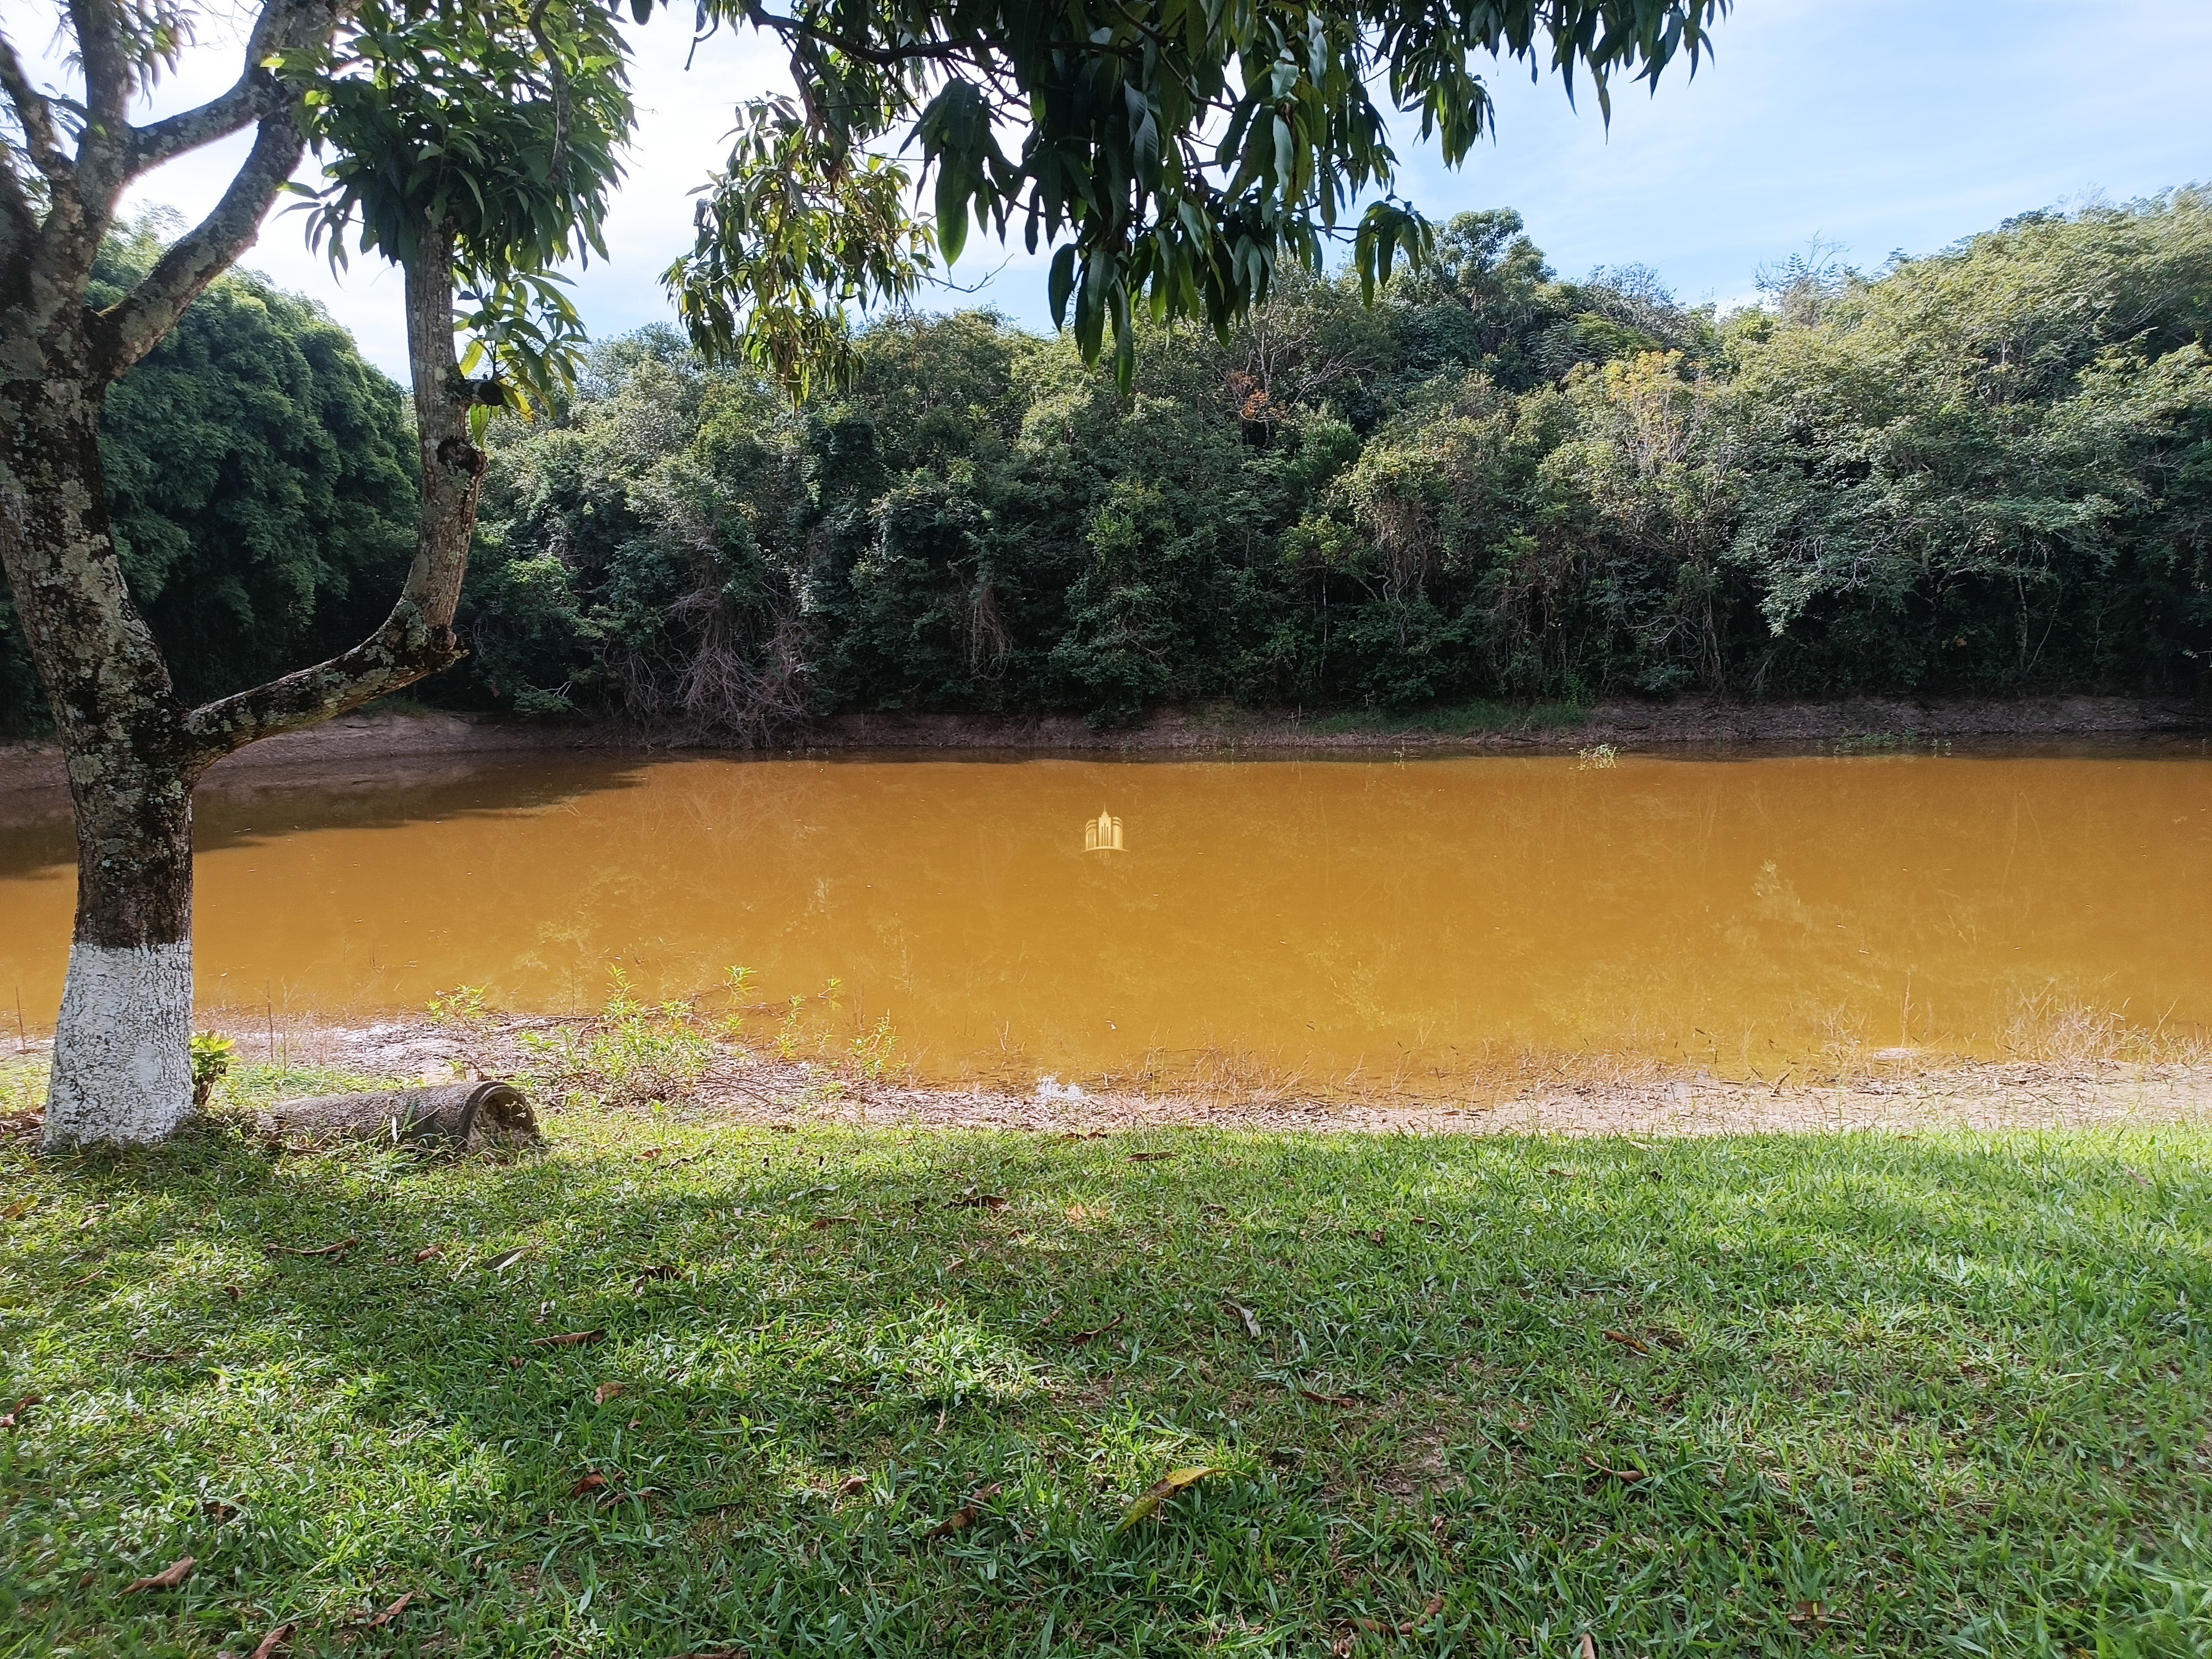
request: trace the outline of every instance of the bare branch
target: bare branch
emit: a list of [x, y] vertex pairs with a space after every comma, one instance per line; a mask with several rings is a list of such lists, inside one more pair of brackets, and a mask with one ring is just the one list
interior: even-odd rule
[[470, 440], [468, 422], [477, 390], [459, 374], [454, 355], [453, 238], [443, 228], [424, 234], [406, 267], [407, 325], [422, 465], [422, 500], [416, 553], [398, 603], [381, 628], [362, 644], [334, 659], [193, 710], [185, 724], [194, 774], [228, 752], [259, 738], [318, 723], [436, 672], [465, 656], [453, 626], [488, 460]]
[[305, 139], [295, 111], [284, 106], [263, 116], [253, 149], [217, 205], [197, 227], [169, 248], [150, 272], [123, 299], [99, 315], [93, 371], [99, 383], [111, 382], [158, 343], [194, 299], [256, 239], [263, 218], [305, 153]]
[[247, 41], [239, 80], [223, 93], [203, 105], [133, 131], [128, 171], [134, 176], [190, 150], [251, 125], [280, 106], [288, 94], [275, 73], [264, 66], [272, 54], [317, 46], [331, 39], [338, 21], [355, 9], [356, 0], [264, 0]]
[[198, 708], [187, 717], [186, 733], [194, 752], [190, 769], [195, 775], [222, 757], [260, 738], [313, 726], [414, 683], [461, 659], [465, 654], [450, 626], [435, 627], [412, 605], [404, 599], [374, 635], [341, 655]]
[[70, 161], [61, 145], [50, 105], [31, 82], [12, 45], [4, 35], [0, 35], [0, 89], [3, 89], [22, 129], [31, 161], [50, 179], [59, 179], [70, 171]]
[[778, 33], [787, 41], [801, 39], [831, 48], [848, 57], [883, 68], [915, 61], [941, 61], [963, 59], [973, 49], [974, 43], [944, 40], [927, 40], [891, 48], [876, 47], [837, 35], [806, 20], [772, 15], [757, 3], [745, 6], [746, 19], [755, 28]]
[[251, 67], [229, 89], [205, 104], [134, 131], [127, 171], [135, 177], [180, 155], [250, 126], [274, 109], [284, 94], [273, 76], [266, 70]]

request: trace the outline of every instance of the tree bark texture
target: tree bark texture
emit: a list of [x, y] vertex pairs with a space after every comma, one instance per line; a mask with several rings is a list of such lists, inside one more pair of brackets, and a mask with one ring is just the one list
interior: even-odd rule
[[50, 1147], [95, 1140], [146, 1141], [168, 1135], [190, 1111], [191, 747], [161, 650], [126, 589], [110, 530], [98, 445], [99, 387], [63, 371], [30, 380], [10, 378], [1, 389], [0, 554], [65, 753], [77, 837], [78, 890], [70, 963], [56, 1036], [45, 1135]]
[[[21, 140], [0, 148], [0, 560], [66, 757], [78, 842], [78, 896], [69, 970], [56, 1035], [45, 1132], [47, 1146], [159, 1140], [191, 1112], [191, 788], [208, 765], [249, 741], [315, 723], [439, 671], [463, 655], [452, 628], [486, 462], [468, 435], [474, 389], [457, 374], [453, 333], [453, 240], [443, 227], [429, 227], [406, 271], [408, 331], [422, 455], [422, 507], [416, 556], [392, 615], [370, 638], [337, 658], [195, 710], [179, 702], [160, 647], [129, 592], [111, 534], [98, 438], [106, 389], [158, 343], [196, 296], [246, 248], [306, 149], [298, 96], [265, 67], [272, 52], [329, 40], [349, 9], [347, 0], [264, 0], [237, 85], [204, 106], [140, 129], [125, 119], [135, 82], [118, 14], [100, 6], [71, 10], [86, 94], [76, 141], [0, 32], [0, 87]], [[94, 265], [130, 179], [150, 167], [251, 125], [255, 143], [216, 206], [116, 304], [94, 311], [88, 299]]]
[[477, 1150], [492, 1146], [532, 1145], [543, 1139], [526, 1097], [513, 1085], [494, 1080], [301, 1098], [280, 1102], [258, 1117], [257, 1127], [266, 1134], [286, 1139], [302, 1139], [314, 1145], [349, 1139]]

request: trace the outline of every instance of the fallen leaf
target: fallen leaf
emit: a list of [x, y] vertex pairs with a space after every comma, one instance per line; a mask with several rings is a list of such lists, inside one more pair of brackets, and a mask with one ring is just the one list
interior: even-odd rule
[[1164, 1479], [1139, 1497], [1127, 1508], [1113, 1531], [1118, 1537], [1159, 1510], [1165, 1502], [1205, 1479], [1221, 1472], [1212, 1466], [1196, 1466], [1171, 1469]]
[[1599, 1477], [1615, 1480], [1626, 1484], [1635, 1484], [1647, 1479], [1646, 1472], [1636, 1468], [1611, 1467], [1595, 1456], [1585, 1455], [1583, 1461]]
[[32, 1407], [40, 1403], [42, 1397], [35, 1395], [27, 1395], [20, 1399], [5, 1415], [0, 1415], [0, 1430], [13, 1430], [18, 1427], [22, 1419]]
[[250, 1659], [270, 1659], [282, 1648], [288, 1645], [295, 1626], [288, 1622], [270, 1631], [253, 1650]]
[[830, 1215], [815, 1218], [810, 1224], [811, 1231], [821, 1231], [839, 1224], [856, 1224], [860, 1218], [853, 1215]]
[[735, 1646], [708, 1650], [701, 1650], [684, 1656], [681, 1656], [679, 1659], [750, 1659], [746, 1649]]
[[1643, 1340], [1632, 1334], [1607, 1330], [1602, 1333], [1605, 1340], [1627, 1348], [1632, 1352], [1640, 1355], [1649, 1354], [1650, 1351], [1649, 1346]]
[[373, 1629], [381, 1628], [390, 1624], [400, 1615], [415, 1597], [412, 1590], [404, 1593], [392, 1603], [367, 1621], [367, 1627]]
[[1366, 1236], [1371, 1243], [1380, 1247], [1385, 1243], [1385, 1234], [1382, 1229], [1378, 1228], [1369, 1232]]
[[528, 1252], [528, 1246], [517, 1248], [505, 1254], [492, 1264], [489, 1270], [495, 1273], [501, 1273], [521, 1260]]
[[306, 1258], [336, 1256], [360, 1244], [358, 1237], [350, 1237], [329, 1245], [313, 1248], [299, 1248], [271, 1245], [264, 1247], [264, 1254], [271, 1257], [286, 1256]]
[[1264, 1340], [1264, 1334], [1253, 1309], [1230, 1300], [1225, 1304], [1238, 1316], [1250, 1338], [1255, 1340]]
[[532, 1346], [542, 1347], [568, 1347], [595, 1345], [605, 1338], [605, 1333], [603, 1328], [568, 1333], [532, 1340]]
[[1063, 1340], [1071, 1346], [1087, 1342], [1114, 1329], [1124, 1322], [1127, 1314], [1118, 1312], [1113, 1318], [1102, 1326], [1073, 1334]]
[[1433, 1618], [1443, 1608], [1444, 1597], [1439, 1595], [1431, 1598], [1419, 1618], [1396, 1622], [1355, 1616], [1349, 1621], [1353, 1626], [1373, 1632], [1388, 1635], [1409, 1636], [1417, 1634], [1425, 1621]]
[[1788, 1616], [1788, 1622], [1794, 1626], [1821, 1628], [1836, 1621], [1836, 1614], [1820, 1601], [1798, 1601]]
[[960, 1507], [923, 1535], [925, 1541], [951, 1534], [969, 1526], [981, 1516], [983, 1505], [1003, 1492], [1003, 1483], [994, 1483], [973, 1495]]
[[1576, 1178], [1577, 1172], [1557, 1166], [1547, 1166], [1545, 1172], [1547, 1176], [1561, 1178], [1571, 1179]]
[[11, 1222], [20, 1218], [29, 1212], [40, 1200], [34, 1197], [22, 1200], [9, 1206], [3, 1212], [0, 1212], [0, 1218]]
[[599, 1384], [594, 1394], [595, 1404], [603, 1406], [623, 1394], [626, 1391], [626, 1385], [616, 1381]]
[[1158, 1161], [1171, 1158], [1177, 1155], [1173, 1152], [1150, 1152], [1132, 1153], [1128, 1155], [1128, 1162], [1142, 1162]]
[[150, 1589], [167, 1589], [178, 1588], [198, 1565], [195, 1558], [187, 1556], [179, 1559], [160, 1573], [137, 1579], [125, 1587], [123, 1593], [127, 1595]]
[[1101, 1130], [1064, 1132], [1057, 1138], [1068, 1141], [1078, 1141], [1108, 1138], [1109, 1132]]
[[1299, 1384], [1296, 1391], [1305, 1399], [1319, 1403], [1341, 1407], [1356, 1407], [1359, 1403], [1355, 1397], [1345, 1395], [1334, 1395], [1320, 1393]]
[[1579, 1647], [1579, 1659], [1598, 1659], [1598, 1650], [1593, 1637], [1586, 1632], [1581, 1634]]
[[2146, 1188], [2153, 1188], [2154, 1184], [2151, 1178], [2140, 1170], [2131, 1166], [2123, 1166], [2126, 1174], [2138, 1184]]
[[610, 1484], [603, 1474], [595, 1472], [587, 1474], [578, 1480], [572, 1487], [569, 1496], [574, 1498], [605, 1491]]
[[226, 1284], [222, 1287], [224, 1294], [234, 1301], [239, 1299], [243, 1295], [243, 1287], [235, 1284]]
[[840, 1496], [852, 1496], [867, 1489], [871, 1483], [868, 1476], [855, 1474], [841, 1482], [836, 1490]]
[[439, 1245], [433, 1245], [413, 1253], [412, 1261], [420, 1263], [444, 1255], [443, 1247]]
[[1420, 1215], [1414, 1215], [1408, 1218], [1414, 1223], [1421, 1225], [1441, 1230], [1444, 1224]]
[[972, 1188], [966, 1194], [947, 1201], [946, 1208], [980, 1208], [1003, 1212], [1011, 1203], [1010, 1199], [1000, 1194], [976, 1192]]

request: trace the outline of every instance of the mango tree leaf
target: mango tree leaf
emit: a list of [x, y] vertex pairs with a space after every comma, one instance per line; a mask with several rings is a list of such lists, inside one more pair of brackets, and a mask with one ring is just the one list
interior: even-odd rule
[[1123, 1513], [1113, 1531], [1116, 1538], [1158, 1512], [1164, 1503], [1205, 1479], [1222, 1472], [1213, 1466], [1195, 1466], [1171, 1469], [1165, 1478], [1134, 1500]]

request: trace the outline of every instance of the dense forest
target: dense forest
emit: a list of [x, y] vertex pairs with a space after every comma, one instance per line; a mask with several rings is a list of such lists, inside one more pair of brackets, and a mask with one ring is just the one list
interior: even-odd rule
[[[1147, 333], [1127, 396], [1073, 349], [981, 313], [884, 319], [861, 340], [855, 381], [796, 406], [755, 376], [712, 369], [665, 330], [603, 343], [574, 397], [544, 423], [502, 423], [464, 609], [473, 657], [426, 692], [451, 704], [625, 717], [673, 734], [761, 741], [795, 718], [849, 709], [1071, 711], [1120, 720], [1161, 702], [1227, 698], [1249, 706], [1401, 709], [1456, 700], [2098, 690], [2197, 693], [2212, 650], [2212, 195], [2190, 190], [2131, 206], [2027, 215], [1942, 253], [1867, 274], [1802, 258], [1768, 276], [1762, 304], [1724, 316], [1683, 305], [1638, 267], [1560, 281], [1510, 210], [1454, 218], [1433, 259], [1367, 309], [1351, 279], [1295, 278], [1226, 343], [1182, 329]], [[309, 304], [240, 276], [221, 282], [112, 398], [104, 441], [128, 574], [189, 690], [227, 690], [351, 639], [386, 605], [409, 550], [412, 454], [403, 399]], [[36, 703], [11, 617], [0, 611], [0, 692], [22, 723]], [[112, 251], [119, 269], [158, 251], [143, 233]]]

